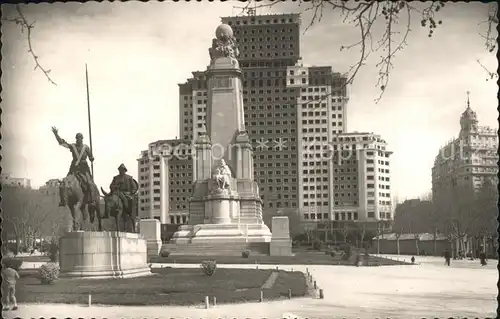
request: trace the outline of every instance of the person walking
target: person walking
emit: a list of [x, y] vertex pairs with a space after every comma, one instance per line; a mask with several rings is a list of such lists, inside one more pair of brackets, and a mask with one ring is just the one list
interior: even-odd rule
[[486, 255], [484, 251], [482, 251], [479, 255], [480, 262], [481, 266], [483, 266], [487, 265], [487, 260]]
[[450, 266], [451, 255], [449, 251], [447, 249], [444, 253], [445, 263], [445, 265]]
[[20, 278], [18, 272], [9, 265], [2, 262], [2, 271], [1, 269], [2, 281], [1, 286], [2, 296], [4, 297], [3, 310], [6, 311], [10, 310], [10, 306], [12, 302], [12, 310], [17, 310], [18, 308], [17, 301], [15, 295], [15, 289], [17, 280]]

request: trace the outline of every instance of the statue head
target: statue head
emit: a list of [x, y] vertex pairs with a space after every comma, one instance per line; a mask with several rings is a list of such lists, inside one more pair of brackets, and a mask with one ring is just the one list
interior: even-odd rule
[[124, 175], [127, 171], [127, 169], [123, 163], [118, 167], [118, 170], [120, 174], [120, 175]]
[[226, 41], [232, 38], [233, 38], [233, 31], [231, 27], [229, 25], [225, 24], [222, 24], [218, 26], [215, 32], [216, 38], [219, 40]]
[[221, 159], [220, 162], [220, 166], [226, 166], [226, 163], [224, 159]]
[[81, 133], [77, 133], [75, 137], [77, 142], [78, 143], [82, 143], [83, 139], [83, 134]]

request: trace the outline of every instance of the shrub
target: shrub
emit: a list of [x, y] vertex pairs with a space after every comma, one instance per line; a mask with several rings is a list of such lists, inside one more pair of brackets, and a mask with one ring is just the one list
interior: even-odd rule
[[23, 260], [10, 257], [5, 258], [5, 256], [2, 260], [2, 263], [4, 267], [8, 267], [13, 269], [17, 271], [19, 271], [23, 263]]
[[42, 284], [53, 284], [59, 277], [59, 273], [60, 269], [58, 264], [51, 262], [48, 263], [43, 265], [39, 268], [39, 273], [40, 279]]
[[333, 249], [331, 252], [330, 250], [330, 255], [331, 257], [335, 257], [336, 255], [336, 253]]
[[251, 251], [249, 250], [245, 250], [243, 251], [242, 252], [242, 257], [245, 258], [249, 258]]
[[214, 261], [203, 261], [200, 266], [205, 275], [210, 276], [211, 276], [215, 273], [217, 266], [215, 259]]
[[167, 250], [163, 250], [160, 252], [160, 256], [163, 257], [169, 257], [170, 253], [171, 252]]

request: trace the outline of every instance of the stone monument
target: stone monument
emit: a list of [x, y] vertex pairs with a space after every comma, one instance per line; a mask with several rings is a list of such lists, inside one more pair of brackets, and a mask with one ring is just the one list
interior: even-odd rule
[[253, 150], [244, 123], [242, 75], [237, 59], [238, 51], [231, 27], [223, 23], [216, 30], [216, 36], [209, 51], [211, 61], [206, 72], [208, 90], [206, 132], [202, 132], [195, 141], [195, 169], [193, 191], [190, 201], [189, 216], [189, 225], [181, 226], [170, 242], [177, 244], [199, 243], [212, 244], [215, 250], [217, 244], [240, 243], [270, 243], [272, 233], [262, 220], [262, 201], [259, 194], [259, 189], [253, 175]]
[[288, 217], [284, 216], [278, 216], [272, 218], [272, 237], [270, 245], [270, 256], [292, 256], [292, 245], [290, 236], [289, 225], [289, 221]]
[[147, 246], [147, 253], [148, 257], [157, 257], [160, 252], [162, 243], [161, 238], [161, 224], [159, 220], [155, 219], [141, 219], [139, 222], [139, 231], [141, 235], [143, 235], [146, 240]]
[[[148, 265], [148, 243], [143, 235], [135, 233], [132, 229], [123, 231], [102, 231], [78, 230], [74, 227], [59, 238], [59, 255], [60, 277], [66, 277], [91, 279], [100, 278], [124, 278], [151, 275], [151, 271]], [[105, 194], [105, 216], [111, 211], [110, 215], [117, 218], [130, 213], [121, 211], [118, 204], [121, 199], [116, 193]], [[98, 214], [100, 224], [100, 209], [95, 212]], [[73, 218], [73, 223], [82, 224]]]
[[147, 248], [146, 241], [140, 234], [111, 231], [94, 232], [92, 231], [74, 231], [65, 233], [60, 239], [59, 244], [60, 255], [59, 253], [60, 277], [71, 277], [91, 279], [112, 278], [124, 278], [142, 276], [152, 274], [147, 263]]

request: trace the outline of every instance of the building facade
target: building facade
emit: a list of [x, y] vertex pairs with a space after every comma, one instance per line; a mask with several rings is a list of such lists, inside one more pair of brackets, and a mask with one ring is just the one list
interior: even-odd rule
[[139, 188], [138, 201], [139, 217], [142, 219], [156, 219], [160, 220], [161, 224], [185, 224], [188, 222], [189, 204], [189, 196], [191, 195], [193, 179], [193, 160], [191, 156], [191, 141], [185, 140], [160, 140], [149, 144], [148, 150], [142, 151], [138, 161], [138, 178]]
[[433, 201], [438, 201], [442, 198], [448, 196], [450, 189], [469, 189], [478, 190], [486, 181], [491, 182], [497, 185], [498, 181], [497, 172], [498, 174], [498, 138], [497, 131], [492, 128], [478, 125], [478, 121], [477, 116], [470, 106], [470, 102], [468, 98], [466, 110], [462, 114], [460, 118], [460, 129], [458, 137], [450, 141], [440, 149], [438, 155], [436, 156], [432, 170], [432, 187]]
[[[385, 203], [391, 201], [390, 197], [386, 197], [385, 180], [379, 182], [378, 178], [386, 178], [385, 167], [389, 154], [379, 136], [368, 134], [343, 135], [348, 131], [346, 114], [349, 94], [346, 88], [346, 76], [334, 71], [331, 66], [304, 66], [300, 53], [300, 14], [251, 15], [222, 18], [222, 22], [232, 27], [240, 52], [238, 59], [242, 71], [245, 125], [254, 149], [254, 174], [263, 203], [263, 214], [270, 212], [296, 210], [302, 221], [353, 220], [384, 220], [392, 216]], [[189, 145], [204, 128], [206, 117], [207, 94], [206, 77], [204, 71], [195, 71], [190, 79], [179, 85], [180, 137]], [[363, 182], [355, 183], [361, 190], [345, 192], [340, 187], [340, 170], [347, 171], [343, 166], [356, 165], [348, 161], [333, 163], [329, 152], [345, 139], [350, 139], [352, 135], [353, 141], [359, 138], [360, 157], [372, 156], [372, 160], [379, 161], [379, 152], [384, 164], [360, 164], [364, 170], [366, 165], [376, 170], [372, 176], [375, 180], [367, 186]], [[363, 144], [373, 144], [372, 155], [365, 155]], [[188, 207], [188, 195], [185, 201], [174, 204]], [[365, 135], [369, 139], [375, 139], [369, 143], [361, 143]], [[365, 189], [373, 183], [373, 188]], [[145, 203], [144, 210], [149, 211]], [[377, 145], [385, 150], [378, 150]], [[383, 168], [384, 172], [376, 171]]]
[[27, 178], [21, 178], [13, 177], [9, 174], [1, 174], [0, 177], [0, 183], [3, 185], [7, 186], [16, 187], [31, 188], [31, 180]]
[[392, 153], [388, 148], [387, 142], [378, 135], [371, 133], [362, 133], [354, 132], [340, 134], [333, 138], [331, 143], [332, 147], [331, 165], [329, 171], [331, 183], [328, 196], [331, 204], [329, 208], [331, 212], [330, 218], [335, 221], [375, 222], [389, 224], [393, 219], [393, 211], [391, 185], [390, 157]]

